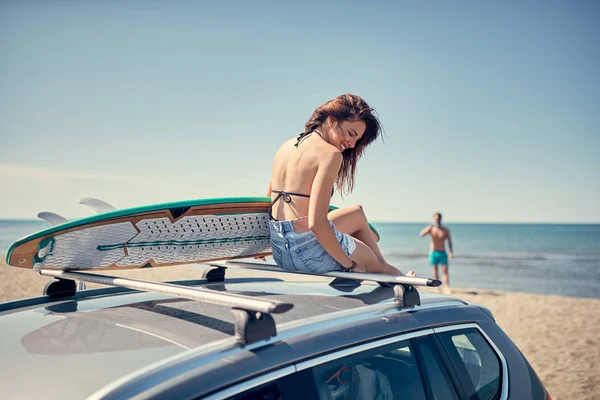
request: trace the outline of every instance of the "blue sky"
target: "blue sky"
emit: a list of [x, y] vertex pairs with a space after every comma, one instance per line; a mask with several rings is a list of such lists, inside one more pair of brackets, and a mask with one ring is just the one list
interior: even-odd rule
[[600, 222], [600, 3], [593, 1], [378, 1], [374, 2], [182, 1], [2, 1], [0, 9], [0, 218], [34, 218], [38, 211], [50, 210], [73, 218], [91, 213], [77, 203], [80, 197], [98, 197], [121, 208], [194, 198], [265, 195], [273, 156], [281, 142], [299, 133], [315, 107], [347, 91], [363, 96], [377, 110], [386, 132], [385, 141], [373, 144], [359, 164], [355, 193], [332, 201], [335, 205], [363, 204], [372, 221], [425, 221], [439, 209], [448, 221], [479, 222]]

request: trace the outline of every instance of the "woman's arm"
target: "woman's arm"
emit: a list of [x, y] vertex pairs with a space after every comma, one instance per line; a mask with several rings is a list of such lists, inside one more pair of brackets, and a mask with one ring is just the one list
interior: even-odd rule
[[317, 169], [310, 193], [308, 219], [309, 227], [315, 235], [322, 246], [331, 256], [345, 268], [350, 268], [352, 265], [352, 259], [347, 255], [337, 239], [334, 232], [329, 223], [327, 216], [329, 209], [331, 190], [342, 163], [342, 154], [338, 152], [332, 152], [329, 157], [321, 162]]

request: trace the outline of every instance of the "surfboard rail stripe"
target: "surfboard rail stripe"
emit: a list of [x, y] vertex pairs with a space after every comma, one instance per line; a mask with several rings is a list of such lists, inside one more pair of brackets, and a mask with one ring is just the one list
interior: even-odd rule
[[195, 206], [214, 205], [237, 203], [270, 203], [270, 198], [266, 197], [232, 197], [230, 198], [219, 198], [196, 200], [189, 200], [178, 202], [164, 203], [153, 205], [149, 205], [124, 209], [120, 209], [67, 222], [27, 236], [17, 241], [13, 246], [46, 235], [71, 228], [116, 218], [130, 216], [136, 214], [142, 214], [170, 209], [186, 207], [190, 208]]

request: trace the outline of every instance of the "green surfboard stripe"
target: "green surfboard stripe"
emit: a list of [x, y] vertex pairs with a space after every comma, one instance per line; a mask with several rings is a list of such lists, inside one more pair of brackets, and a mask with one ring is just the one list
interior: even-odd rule
[[270, 236], [248, 236], [250, 237], [230, 238], [208, 239], [202, 239], [186, 241], [178, 241], [174, 240], [166, 241], [139, 242], [125, 243], [109, 245], [101, 245], [97, 246], [97, 250], [102, 251], [107, 251], [117, 249], [122, 249], [124, 246], [128, 248], [143, 247], [166, 246], [187, 246], [203, 244], [213, 244], [248, 241], [253, 240], [270, 240]]
[[[71, 228], [120, 217], [180, 207], [190, 207], [206, 205], [242, 203], [253, 203], [270, 202], [272, 198], [266, 197], [233, 197], [229, 198], [200, 199], [143, 206], [117, 210], [87, 217], [72, 221], [43, 230], [32, 234], [18, 240], [10, 246], [6, 256], [7, 265], [15, 248], [25, 243], [43, 236], [59, 232]], [[379, 240], [380, 236], [376, 229], [370, 224], [368, 224]], [[330, 210], [338, 209], [338, 207], [330, 206]]]

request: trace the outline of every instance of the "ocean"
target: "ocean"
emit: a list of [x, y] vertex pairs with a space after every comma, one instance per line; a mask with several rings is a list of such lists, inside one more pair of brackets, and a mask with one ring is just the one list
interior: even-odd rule
[[[502, 290], [569, 296], [600, 298], [600, 225], [584, 224], [577, 225], [555, 224], [457, 224], [447, 224], [451, 231], [456, 258], [449, 261], [450, 283], [455, 287]], [[433, 276], [427, 258], [429, 238], [419, 238], [419, 232], [427, 224], [409, 223], [374, 223], [381, 236], [379, 246], [389, 262], [404, 271], [415, 270], [419, 276]], [[0, 254], [5, 254], [12, 243], [19, 238], [48, 227], [45, 221], [19, 220], [0, 220]]]

